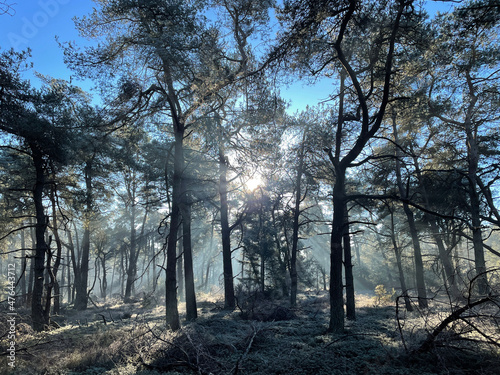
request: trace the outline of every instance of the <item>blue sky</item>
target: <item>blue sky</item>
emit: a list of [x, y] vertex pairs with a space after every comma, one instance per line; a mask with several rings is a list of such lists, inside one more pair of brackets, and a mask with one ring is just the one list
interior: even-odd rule
[[[13, 6], [13, 15], [0, 15], [0, 46], [3, 51], [11, 48], [22, 50], [29, 47], [32, 51], [32, 61], [34, 65], [34, 70], [45, 75], [69, 80], [71, 73], [65, 66], [63, 62], [63, 54], [54, 37], [58, 36], [61, 42], [74, 41], [80, 46], [87, 44], [87, 40], [80, 38], [74, 26], [73, 17], [80, 17], [92, 12], [94, 3], [90, 0], [18, 0]], [[327, 98], [333, 90], [333, 82], [326, 81], [313, 86], [309, 86], [297, 80], [297, 82], [281, 89], [281, 94], [288, 100], [292, 101], [291, 111], [304, 109], [306, 105], [314, 105]], [[437, 9], [448, 10], [451, 6], [438, 1], [428, 3], [429, 13], [434, 13]], [[84, 90], [89, 91], [92, 83], [73, 80], [73, 84], [81, 86]], [[38, 80], [31, 75], [27, 75], [34, 86], [38, 86]], [[14, 3], [16, 0], [7, 0], [8, 3]]]
[[[73, 16], [82, 16], [91, 12], [93, 8], [93, 2], [89, 0], [17, 0], [7, 0], [7, 3], [14, 3], [11, 15], [0, 15], [0, 46], [2, 51], [12, 48], [16, 50], [24, 50], [29, 47], [32, 51], [32, 60], [35, 70], [42, 74], [60, 78], [68, 79], [71, 73], [65, 66], [63, 62], [63, 53], [56, 41], [56, 36], [59, 36], [61, 42], [66, 41], [76, 41], [79, 45], [83, 45], [85, 40], [79, 37], [72, 20]], [[37, 86], [37, 80], [28, 75], [27, 78], [32, 80], [33, 85]]]

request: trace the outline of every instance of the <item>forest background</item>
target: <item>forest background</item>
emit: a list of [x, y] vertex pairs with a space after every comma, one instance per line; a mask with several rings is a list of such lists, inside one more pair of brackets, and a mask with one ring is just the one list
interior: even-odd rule
[[[408, 354], [400, 309], [424, 320], [431, 315], [437, 320], [425, 325], [415, 351], [421, 354], [436, 350], [439, 338], [457, 336], [461, 345], [480, 342], [497, 356], [499, 304], [498, 196], [499, 130], [499, 2], [494, 0], [440, 2], [442, 11], [429, 17], [434, 2], [394, 1], [263, 1], [98, 1], [75, 21], [75, 29], [86, 42], [67, 41], [63, 35], [56, 39], [70, 75], [54, 76], [33, 69], [28, 48], [61, 12], [71, 11], [67, 0], [40, 1], [30, 16], [23, 16], [20, 30], [7, 32], [0, 58], [0, 179], [2, 304], [6, 312], [18, 311], [35, 336], [60, 325], [57, 316], [122, 303], [126, 306], [162, 307], [164, 332], [181, 332], [198, 320], [204, 300], [243, 320], [276, 321], [298, 319], [305, 293], [327, 294], [324, 327], [328, 335], [343, 335], [358, 318], [356, 300], [362, 294], [374, 295], [376, 303], [394, 304], [403, 347]], [[246, 349], [229, 371], [237, 374], [258, 332], [253, 330]], [[15, 19], [16, 5], [2, 1], [2, 19]], [[200, 362], [194, 365], [189, 353], [187, 363], [208, 374]], [[150, 330], [157, 342], [169, 341]], [[105, 325], [114, 318], [100, 314]]]

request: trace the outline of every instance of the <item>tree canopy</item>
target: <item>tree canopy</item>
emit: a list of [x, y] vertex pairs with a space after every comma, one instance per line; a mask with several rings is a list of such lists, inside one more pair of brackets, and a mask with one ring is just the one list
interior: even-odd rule
[[[380, 303], [390, 288], [405, 301], [406, 311], [425, 311], [437, 295], [446, 295], [453, 307], [446, 325], [456, 321], [470, 307], [497, 300], [499, 284], [492, 271], [500, 264], [497, 239], [500, 226], [499, 191], [500, 7], [496, 0], [452, 1], [448, 11], [429, 16], [427, 3], [408, 0], [237, 1], [167, 0], [96, 0], [93, 13], [74, 20], [77, 31], [91, 43], [61, 42], [65, 62], [77, 77], [92, 80], [99, 97], [97, 106], [86, 92], [66, 80], [37, 73], [39, 88], [23, 77], [31, 69], [29, 51], [3, 50], [0, 56], [0, 245], [2, 257], [24, 262], [17, 289], [31, 309], [32, 328], [40, 332], [51, 325], [51, 314], [59, 314], [61, 303], [80, 311], [115, 297], [127, 304], [154, 300], [165, 308], [165, 328], [176, 332], [200, 315], [200, 296], [216, 295], [227, 312], [239, 310], [245, 318], [258, 316], [255, 304], [259, 297], [285, 301], [292, 314], [302, 305], [301, 292], [328, 290], [328, 333], [344, 334], [347, 320], [357, 320], [356, 295], [361, 292], [377, 293]], [[294, 82], [329, 87], [328, 98], [293, 114], [286, 92]], [[419, 349], [426, 352], [434, 340], [431, 335]], [[1, 3], [0, 12], [8, 18], [10, 4]]]

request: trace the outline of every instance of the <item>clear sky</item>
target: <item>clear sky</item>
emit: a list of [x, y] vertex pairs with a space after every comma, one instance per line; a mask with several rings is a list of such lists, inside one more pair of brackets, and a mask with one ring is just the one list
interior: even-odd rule
[[[79, 17], [91, 13], [94, 3], [90, 0], [7, 0], [13, 7], [12, 15], [0, 15], [0, 50], [12, 49], [21, 50], [31, 47], [34, 70], [45, 75], [69, 80], [71, 73], [65, 66], [63, 62], [63, 53], [56, 41], [56, 35], [61, 42], [74, 41], [81, 47], [89, 42], [84, 39], [80, 38], [74, 26], [73, 17]], [[291, 110], [304, 109], [306, 105], [315, 105], [321, 101], [327, 99], [329, 94], [333, 91], [333, 82], [325, 81], [313, 86], [309, 86], [299, 81], [287, 87], [281, 89], [282, 96], [293, 103]], [[445, 11], [449, 9], [451, 5], [438, 2], [428, 2], [427, 8], [430, 14], [434, 14], [438, 10]], [[89, 91], [92, 84], [73, 80], [73, 84], [81, 86], [84, 90]], [[27, 75], [34, 86], [38, 86], [37, 79]]]
[[[63, 62], [63, 53], [55, 39], [57, 35], [61, 42], [68, 41], [75, 41], [82, 46], [86, 41], [79, 37], [72, 20], [73, 16], [82, 16], [91, 12], [93, 8], [93, 2], [89, 0], [5, 0], [12, 5], [11, 15], [0, 15], [0, 47], [2, 51], [12, 48], [16, 50], [24, 50], [29, 47], [32, 51], [32, 61], [34, 65], [34, 71], [57, 78], [69, 79], [71, 73], [65, 66]], [[37, 86], [37, 79], [32, 79], [28, 76], [33, 85]]]

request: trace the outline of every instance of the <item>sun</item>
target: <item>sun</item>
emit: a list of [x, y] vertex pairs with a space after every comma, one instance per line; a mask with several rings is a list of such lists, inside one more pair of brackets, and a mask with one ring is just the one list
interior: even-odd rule
[[247, 190], [252, 191], [264, 185], [262, 178], [257, 174], [254, 174], [254, 175], [244, 182], [244, 184]]

